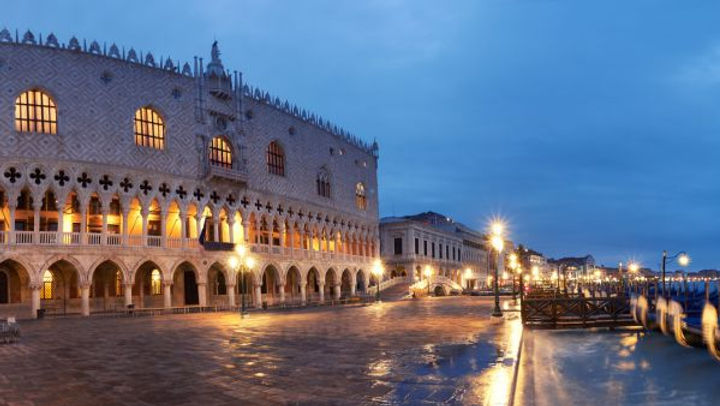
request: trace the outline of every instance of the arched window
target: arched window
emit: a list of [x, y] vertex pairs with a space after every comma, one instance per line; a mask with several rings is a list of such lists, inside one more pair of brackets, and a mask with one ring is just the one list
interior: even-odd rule
[[158, 149], [164, 149], [165, 131], [165, 124], [163, 119], [158, 112], [149, 107], [142, 107], [135, 112], [135, 141], [136, 145]]
[[223, 167], [228, 169], [232, 169], [232, 151], [229, 142], [223, 137], [218, 136], [212, 139], [209, 151], [209, 159], [211, 164], [215, 166]]
[[356, 204], [357, 208], [361, 209], [362, 210], [366, 210], [367, 208], [367, 201], [365, 191], [365, 187], [363, 183], [360, 182], [356, 184], [356, 192], [355, 190]]
[[53, 275], [51, 271], [45, 270], [43, 277], [43, 283], [41, 293], [41, 299], [45, 299], [47, 300], [53, 298]]
[[318, 172], [316, 181], [317, 191], [318, 195], [328, 198], [332, 197], [331, 196], [331, 187], [329, 177], [329, 173], [324, 169]]
[[268, 172], [275, 175], [281, 176], [285, 176], [285, 156], [282, 148], [277, 142], [273, 141], [267, 146], [267, 152], [266, 156]]
[[50, 96], [40, 90], [34, 89], [22, 93], [16, 100], [15, 107], [15, 126], [17, 131], [24, 132], [30, 132], [50, 134], [57, 134], [57, 109], [55, 103]]
[[151, 294], [154, 295], [158, 295], [162, 294], [162, 280], [160, 272], [158, 269], [154, 269], [151, 273]]

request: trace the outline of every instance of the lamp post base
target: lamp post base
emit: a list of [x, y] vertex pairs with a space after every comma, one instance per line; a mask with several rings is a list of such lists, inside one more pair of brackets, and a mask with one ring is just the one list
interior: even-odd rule
[[503, 312], [497, 309], [492, 312], [491, 317], [494, 319], [502, 319], [503, 317]]

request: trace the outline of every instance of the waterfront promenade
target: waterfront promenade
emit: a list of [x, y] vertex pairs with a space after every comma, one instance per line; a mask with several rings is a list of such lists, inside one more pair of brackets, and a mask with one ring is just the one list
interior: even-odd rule
[[223, 313], [131, 318], [78, 318], [31, 321], [22, 324], [23, 336], [19, 344], [0, 346], [0, 406], [73, 405], [307, 405], [418, 404], [427, 405], [500, 403], [508, 391], [508, 374], [498, 375], [492, 368], [503, 357], [511, 323], [494, 324], [489, 319], [491, 299], [475, 297], [450, 297], [390, 302], [358, 307], [308, 309], [285, 312], [254, 313], [242, 321], [238, 314]]

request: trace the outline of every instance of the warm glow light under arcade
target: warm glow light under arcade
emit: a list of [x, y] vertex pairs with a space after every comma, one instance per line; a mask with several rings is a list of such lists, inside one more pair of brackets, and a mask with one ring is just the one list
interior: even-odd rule
[[424, 269], [424, 275], [428, 277], [432, 275], [432, 268], [430, 266], [426, 266]]
[[231, 269], [236, 269], [239, 263], [238, 259], [234, 256], [233, 256], [229, 258], [228, 263]]
[[247, 257], [245, 261], [246, 262], [246, 266], [248, 269], [252, 269], [255, 265], [255, 261], [254, 258], [250, 257]]

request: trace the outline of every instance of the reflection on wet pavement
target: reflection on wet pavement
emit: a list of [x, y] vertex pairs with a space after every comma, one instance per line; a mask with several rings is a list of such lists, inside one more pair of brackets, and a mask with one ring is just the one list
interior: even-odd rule
[[488, 317], [491, 301], [476, 296], [384, 303], [364, 307], [304, 310], [285, 313], [256, 313], [242, 321], [237, 314], [207, 314], [136, 319], [89, 319], [47, 320], [25, 324], [22, 344], [0, 347], [0, 404], [15, 402], [22, 404], [114, 404], [297, 405], [416, 404], [420, 405], [491, 404], [489, 394], [507, 394], [507, 374], [505, 349], [510, 323], [493, 324]]
[[526, 331], [520, 370], [521, 405], [595, 404], [602, 405], [627, 405], [650, 404], [675, 405], [716, 405], [720, 392], [716, 377], [720, 371], [720, 365], [709, 357], [704, 350], [683, 348], [672, 339], [653, 332], [648, 333], [638, 329], [617, 331]]

